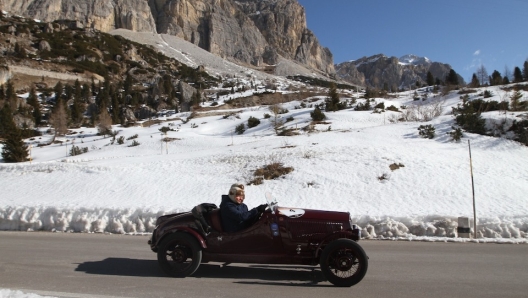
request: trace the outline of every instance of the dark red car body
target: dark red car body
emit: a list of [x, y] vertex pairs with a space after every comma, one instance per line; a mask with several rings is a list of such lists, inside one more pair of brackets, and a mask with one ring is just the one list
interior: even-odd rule
[[[158, 218], [156, 227], [149, 242], [151, 249], [158, 254], [158, 259], [163, 269], [169, 274], [175, 276], [184, 276], [192, 274], [198, 268], [199, 263], [212, 262], [274, 264], [294, 264], [315, 265], [320, 264], [326, 277], [321, 260], [322, 255], [325, 249], [330, 243], [337, 242], [343, 243], [346, 247], [342, 249], [336, 248], [331, 262], [336, 262], [344, 269], [355, 267], [355, 272], [352, 284], [349, 279], [338, 286], [350, 286], [360, 281], [366, 273], [368, 259], [360, 246], [356, 244], [360, 237], [360, 229], [351, 222], [349, 213], [292, 208], [275, 207], [273, 212], [268, 209], [247, 229], [234, 233], [227, 233], [222, 231], [219, 208], [209, 212], [204, 217], [213, 229], [207, 236], [191, 212], [166, 215]], [[175, 262], [184, 264], [191, 259], [199, 258], [198, 264], [194, 264], [195, 268], [181, 267], [173, 268], [170, 264]], [[330, 264], [329, 270], [336, 265]], [[196, 253], [197, 248], [201, 256]], [[332, 283], [337, 284], [330, 279]]]

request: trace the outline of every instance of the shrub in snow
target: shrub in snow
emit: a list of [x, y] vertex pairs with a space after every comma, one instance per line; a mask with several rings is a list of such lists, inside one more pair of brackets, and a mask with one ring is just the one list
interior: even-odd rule
[[474, 133], [481, 134], [485, 134], [486, 130], [485, 125], [485, 119], [481, 118], [481, 113], [475, 110], [473, 106], [469, 100], [469, 96], [465, 95], [460, 98], [463, 100], [462, 104], [458, 104], [457, 107], [452, 107], [453, 115], [455, 116], [456, 122], [460, 127], [469, 132]]
[[81, 148], [77, 146], [73, 145], [70, 150], [70, 151], [69, 155], [72, 156], [81, 155], [79, 154], [87, 153], [88, 151], [88, 147], [85, 147]]
[[251, 116], [250, 116], [248, 120], [248, 128], [250, 128], [258, 126], [260, 124], [260, 120], [255, 117]]
[[433, 139], [435, 136], [435, 129], [433, 125], [421, 125], [418, 127], [419, 135], [422, 136], [424, 138]]
[[367, 98], [364, 103], [358, 103], [354, 109], [356, 111], [367, 111], [371, 109], [371, 107], [370, 100]]
[[461, 142], [460, 141], [463, 135], [462, 132], [461, 128], [458, 128], [452, 127], [453, 129], [453, 131], [447, 133], [451, 136], [451, 137], [453, 141], [457, 142]]
[[484, 98], [488, 98], [493, 97], [493, 93], [491, 91], [487, 90], [486, 90], [481, 94]]
[[117, 140], [117, 143], [120, 145], [124, 144], [125, 139], [124, 136], [120, 136]]
[[387, 110], [397, 112], [399, 112], [399, 109], [393, 105], [390, 106], [385, 109]]
[[375, 109], [377, 109], [384, 110], [385, 108], [384, 102], [381, 102], [377, 104], [374, 108]]
[[245, 127], [244, 123], [242, 123], [238, 125], [235, 128], [235, 133], [237, 133], [239, 135], [243, 134], [245, 131]]
[[326, 119], [326, 115], [318, 108], [316, 107], [310, 114], [310, 115], [314, 122], [315, 121], [324, 121], [322, 120]]
[[139, 146], [140, 144], [138, 141], [134, 140], [131, 145], [128, 146], [130, 147]]
[[129, 140], [136, 139], [138, 136], [138, 134], [136, 134], [132, 136], [126, 139]]
[[528, 120], [524, 120], [520, 121], [514, 121], [509, 131], [513, 131], [515, 134], [515, 140], [516, 140], [528, 146]]

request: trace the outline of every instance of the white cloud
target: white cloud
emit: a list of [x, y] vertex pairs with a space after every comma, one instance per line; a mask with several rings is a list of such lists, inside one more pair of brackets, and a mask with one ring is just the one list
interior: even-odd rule
[[475, 56], [481, 55], [480, 54], [481, 50], [477, 50], [472, 54]]

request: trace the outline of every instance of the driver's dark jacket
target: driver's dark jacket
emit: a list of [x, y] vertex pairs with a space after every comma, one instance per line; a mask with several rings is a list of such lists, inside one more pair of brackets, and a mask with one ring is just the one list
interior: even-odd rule
[[231, 200], [228, 195], [222, 195], [222, 201], [220, 205], [220, 214], [222, 226], [224, 232], [236, 232], [244, 229], [250, 226], [253, 219], [258, 216], [258, 212], [256, 208], [249, 210], [248, 209], [247, 205], [243, 203], [239, 204], [236, 203]]

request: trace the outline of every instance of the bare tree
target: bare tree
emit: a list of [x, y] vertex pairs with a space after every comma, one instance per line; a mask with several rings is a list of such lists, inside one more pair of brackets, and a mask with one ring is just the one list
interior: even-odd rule
[[504, 73], [504, 77], [509, 78], [507, 79], [511, 81], [512, 79], [512, 72], [507, 65], [506, 67], [505, 65]]
[[56, 104], [50, 118], [50, 122], [55, 131], [55, 137], [58, 135], [64, 135], [67, 133], [68, 129], [68, 115], [65, 109], [64, 103], [63, 103], [62, 99], [59, 99]]
[[112, 120], [105, 106], [103, 105], [101, 109], [101, 113], [99, 115], [99, 120], [97, 126], [98, 132], [104, 136], [105, 137], [107, 136], [106, 135], [111, 133], [111, 130]]
[[481, 64], [482, 65], [478, 68], [477, 69], [476, 73], [478, 80], [479, 78], [480, 85], [485, 85], [487, 84], [489, 80], [489, 76], [485, 67]]
[[274, 114], [274, 117], [271, 119], [270, 120], [274, 129], [276, 134], [278, 135], [280, 132], [280, 128], [284, 125], [284, 121], [280, 118], [280, 115], [283, 110], [282, 106], [278, 104], [274, 104], [274, 105], [269, 106], [269, 110]]

